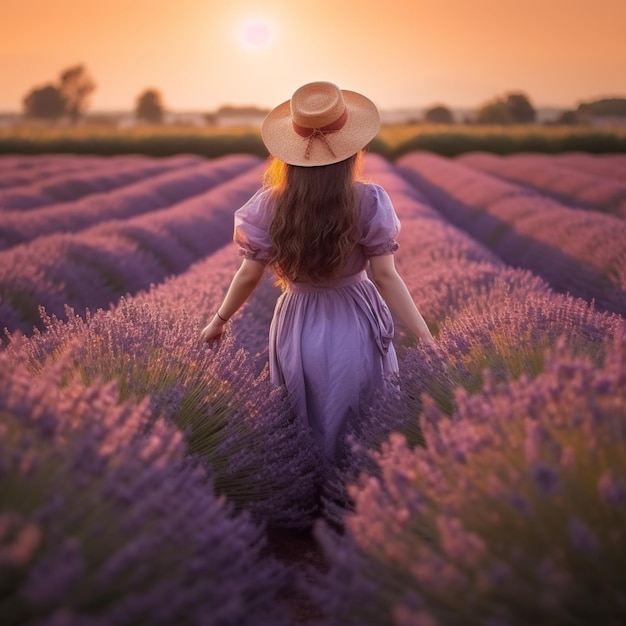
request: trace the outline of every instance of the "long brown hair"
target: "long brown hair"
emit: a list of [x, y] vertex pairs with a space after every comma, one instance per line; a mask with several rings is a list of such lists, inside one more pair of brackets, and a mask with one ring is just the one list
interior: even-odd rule
[[265, 174], [265, 184], [272, 190], [273, 210], [269, 231], [273, 254], [270, 260], [278, 279], [278, 283], [284, 288], [288, 282], [304, 282], [319, 283], [330, 282], [339, 277], [347, 259], [359, 239], [354, 212], [355, 202], [355, 181], [359, 175], [362, 161], [360, 152], [348, 159], [331, 165], [307, 167], [289, 165], [277, 159], [273, 159]]

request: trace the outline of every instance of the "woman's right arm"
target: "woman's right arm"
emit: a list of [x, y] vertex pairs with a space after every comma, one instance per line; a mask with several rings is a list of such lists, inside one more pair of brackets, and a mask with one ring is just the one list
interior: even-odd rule
[[230, 319], [247, 300], [259, 283], [264, 273], [266, 265], [262, 262], [244, 258], [240, 267], [235, 274], [227, 291], [225, 298], [210, 322], [201, 332], [201, 340], [211, 344], [215, 342], [219, 345], [226, 321]]
[[394, 313], [417, 338], [425, 343], [434, 344], [434, 340], [430, 331], [412, 298], [402, 278], [398, 273], [395, 264], [393, 254], [374, 256], [369, 257], [372, 278], [379, 292]]

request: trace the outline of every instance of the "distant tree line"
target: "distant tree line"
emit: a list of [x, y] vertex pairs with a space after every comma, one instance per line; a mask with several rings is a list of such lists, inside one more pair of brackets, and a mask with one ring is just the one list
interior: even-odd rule
[[[526, 94], [519, 92], [513, 92], [487, 102], [477, 109], [475, 118], [462, 121], [480, 124], [504, 125], [515, 124], [527, 124], [537, 122], [537, 111]], [[626, 98], [605, 98], [589, 102], [579, 104], [576, 109], [563, 111], [554, 123], [561, 124], [577, 124], [588, 123], [595, 119], [626, 119]], [[423, 121], [432, 124], [451, 124], [455, 122], [452, 110], [440, 103], [429, 108], [424, 112]]]
[[612, 118], [621, 119], [626, 119], [626, 98], [606, 98], [586, 103], [580, 103], [576, 109], [563, 112], [558, 120], [560, 123], [575, 124], [586, 123], [593, 119], [608, 119]]
[[510, 93], [505, 96], [486, 103], [480, 107], [475, 118], [477, 123], [494, 124], [526, 124], [536, 122], [536, 111], [529, 99], [524, 93]]
[[75, 122], [82, 116], [87, 107], [89, 98], [97, 86], [83, 65], [75, 65], [61, 72], [58, 81], [34, 88], [23, 99], [24, 112], [27, 117], [55, 120], [66, 117]]
[[165, 112], [165, 108], [161, 93], [156, 88], [148, 88], [141, 93], [137, 98], [135, 108], [135, 115], [140, 120], [151, 123], [162, 123]]
[[[77, 64], [61, 72], [58, 80], [32, 89], [23, 97], [23, 112], [26, 117], [51, 121], [58, 121], [65, 118], [75, 124], [84, 115], [89, 104], [90, 97], [96, 88], [96, 84], [83, 64]], [[161, 93], [156, 88], [148, 88], [139, 94], [135, 102], [134, 112], [137, 119], [152, 123], [162, 123], [166, 111]]]
[[[487, 102], [479, 107], [473, 120], [465, 119], [465, 123], [471, 121], [478, 124], [492, 124], [503, 125], [532, 123], [536, 121], [536, 111], [529, 99], [524, 93], [509, 93], [504, 96]], [[427, 109], [424, 113], [424, 121], [433, 124], [451, 124], [455, 122], [451, 109], [441, 103]]]
[[[67, 119], [74, 124], [85, 114], [90, 98], [97, 86], [83, 64], [77, 64], [61, 72], [58, 80], [32, 89], [22, 100], [25, 117], [55, 121]], [[480, 124], [505, 125], [534, 123], [537, 118], [536, 110], [527, 95], [522, 92], [511, 92], [482, 104], [477, 110], [474, 118], [462, 121]], [[626, 118], [626, 98], [607, 98], [579, 104], [577, 109], [563, 112], [555, 123], [568, 124], [585, 123], [594, 118]], [[150, 87], [142, 91], [135, 100], [134, 111], [136, 119], [153, 124], [162, 123], [166, 112], [162, 94], [158, 89]], [[451, 109], [443, 104], [435, 104], [424, 112], [423, 121], [432, 124], [452, 124], [456, 121]], [[246, 115], [263, 111], [256, 107], [245, 107], [223, 106], [217, 113], [205, 115], [206, 122], [213, 123], [219, 114]]]
[[437, 104], [427, 109], [424, 114], [424, 121], [433, 124], [452, 124], [455, 120], [452, 111], [446, 106], [441, 104]]

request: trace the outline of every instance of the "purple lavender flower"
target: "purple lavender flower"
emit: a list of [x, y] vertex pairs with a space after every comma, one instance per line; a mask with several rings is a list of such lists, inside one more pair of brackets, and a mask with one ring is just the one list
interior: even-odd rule
[[[111, 384], [86, 388], [76, 383], [62, 388], [54, 377], [38, 380], [0, 354], [0, 402], [2, 418], [0, 433], [0, 571], [3, 624], [48, 623], [131, 625], [143, 621], [150, 624], [201, 623], [210, 626], [243, 624], [286, 625], [289, 620], [278, 599], [287, 587], [286, 570], [264, 554], [263, 531], [245, 514], [235, 514], [231, 504], [213, 494], [213, 477], [204, 464], [186, 453], [181, 434], [161, 420], [153, 425], [149, 403], [118, 404], [118, 392]], [[33, 451], [37, 462], [24, 467], [24, 459]]]
[[[72, 201], [95, 193], [113, 190], [150, 176], [185, 166], [193, 165], [196, 160], [188, 157], [178, 157], [162, 160], [144, 157], [117, 158], [113, 159], [75, 159], [76, 165], [67, 167], [59, 167], [59, 171], [42, 178], [38, 175], [40, 171], [32, 172], [36, 175], [22, 186], [11, 185], [0, 190], [0, 212], [12, 209], [31, 209], [49, 205], [55, 202]], [[65, 161], [58, 157], [59, 166]]]
[[[54, 234], [38, 238], [31, 242], [0, 252], [0, 294], [21, 317], [22, 323], [17, 329], [31, 334], [34, 325], [40, 325], [38, 307], [43, 306], [50, 315], [62, 316], [66, 305], [82, 313], [86, 309], [108, 308], [123, 294], [142, 290], [174, 273], [182, 272], [195, 261], [206, 256], [228, 242], [232, 235], [232, 213], [259, 187], [263, 163], [209, 190], [165, 208], [125, 220], [110, 220], [84, 230], [79, 234]], [[0, 328], [16, 329], [9, 320], [0, 319]]]
[[[606, 356], [600, 365], [575, 355], [561, 343], [546, 355], [545, 369], [533, 378], [524, 376], [499, 383], [491, 381], [483, 394], [457, 393], [453, 416], [443, 414], [424, 424], [425, 446], [412, 448], [400, 434], [393, 433], [374, 457], [378, 464], [376, 479], [364, 473], [348, 488], [355, 508], [344, 515], [342, 535], [323, 524], [316, 531], [331, 567], [311, 584], [310, 594], [328, 608], [330, 624], [411, 623], [411, 616], [423, 614], [443, 624], [526, 623], [618, 623], [626, 618], [626, 605], [619, 591], [626, 563], [623, 502], [610, 497], [616, 484], [626, 477], [625, 456], [620, 452], [626, 443], [626, 382], [622, 364], [626, 339], [623, 335], [606, 347]], [[419, 594], [422, 604], [415, 609], [405, 600], [412, 594]], [[523, 443], [530, 436], [537, 443], [529, 457]], [[575, 462], [561, 463], [566, 449]], [[428, 411], [438, 411], [433, 402]]]
[[587, 170], [567, 168], [549, 155], [529, 154], [512, 155], [505, 157], [491, 154], [482, 153], [463, 155], [456, 160], [471, 167], [504, 179], [530, 186], [576, 208], [603, 211], [616, 214], [626, 218], [626, 212], [621, 213], [621, 206], [626, 207], [626, 185], [623, 181], [611, 180], [594, 174]]
[[[402, 327], [397, 328], [396, 344], [399, 349], [401, 375], [353, 428], [348, 467], [326, 485], [326, 514], [340, 525], [345, 506], [351, 506], [344, 487], [363, 470], [375, 473], [366, 451], [378, 448], [391, 431], [403, 432], [411, 446], [424, 445], [422, 430], [424, 422], [439, 419], [439, 410], [452, 414], [455, 394], [461, 388], [472, 394], [482, 392], [491, 384], [526, 375], [533, 377], [544, 371], [546, 351], [553, 349], [564, 336], [570, 349], [600, 362], [604, 353], [603, 340], [619, 333], [622, 322], [621, 316], [601, 314], [583, 301], [554, 293], [544, 281], [528, 272], [506, 266], [483, 246], [449, 223], [398, 175], [398, 170], [377, 158], [365, 173], [388, 189], [403, 223], [397, 263], [409, 288], [438, 339], [439, 352], [432, 354], [404, 337]], [[534, 414], [542, 410], [544, 399], [541, 394], [530, 409]], [[497, 188], [494, 197], [502, 198], [502, 189]], [[429, 397], [434, 400], [434, 411], [430, 411]], [[464, 451], [457, 450], [458, 459], [463, 459]], [[471, 183], [471, 171], [466, 179]]]
[[598, 481], [598, 489], [600, 494], [604, 500], [612, 505], [626, 505], [626, 488], [624, 485], [624, 478], [620, 478], [616, 477], [611, 469], [607, 469], [600, 477]]
[[623, 155], [613, 154], [601, 154], [575, 153], [570, 152], [553, 155], [554, 161], [560, 165], [567, 167], [578, 172], [589, 173], [602, 178], [624, 182], [624, 169], [626, 166], [626, 160]]
[[[134, 299], [123, 298], [115, 311], [87, 315], [85, 320], [68, 309], [65, 321], [47, 317], [45, 331], [11, 346], [8, 351], [15, 360], [23, 363], [39, 376], [46, 377], [54, 372], [64, 380], [90, 385], [100, 380], [117, 382], [121, 399], [138, 401], [148, 397], [155, 419], [162, 417], [185, 433], [188, 449], [202, 456], [213, 469], [215, 490], [227, 496], [240, 508], [246, 508], [259, 520], [274, 526], [302, 527], [310, 525], [316, 512], [316, 493], [321, 477], [318, 452], [313, 443], [307, 425], [296, 419], [283, 390], [271, 388], [264, 355], [254, 357], [261, 345], [266, 345], [276, 291], [269, 280], [261, 286], [247, 309], [233, 321], [231, 333], [216, 354], [197, 340], [204, 316], [218, 306], [239, 258], [233, 246], [213, 255], [184, 274]], [[266, 308], [265, 323], [261, 313]]]
[[[413, 182], [447, 218], [486, 245], [508, 263], [529, 269], [549, 282], [555, 289], [594, 301], [597, 307], [622, 314], [626, 313], [626, 280], [623, 242], [626, 238], [626, 222], [614, 216], [572, 209], [527, 188], [495, 178], [457, 162], [420, 151], [403, 156], [397, 163], [399, 170]], [[470, 191], [477, 187], [484, 189], [479, 199]]]
[[[0, 228], [0, 250], [56, 232], [75, 232], [105, 221], [128, 218], [165, 208], [192, 196], [204, 193], [214, 186], [240, 174], [259, 163], [261, 159], [248, 155], [235, 155], [207, 161], [201, 159], [183, 167], [177, 162], [156, 162], [147, 167], [137, 166], [133, 174], [139, 179], [114, 189], [109, 189], [65, 202], [58, 202], [38, 209], [24, 210], [3, 210]], [[119, 166], [128, 168], [128, 163]]]

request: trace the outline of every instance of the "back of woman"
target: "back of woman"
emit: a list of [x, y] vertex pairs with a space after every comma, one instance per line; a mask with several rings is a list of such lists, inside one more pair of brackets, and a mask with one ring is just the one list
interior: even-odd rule
[[[245, 301], [268, 266], [272, 268], [283, 291], [276, 304], [269, 337], [269, 361], [272, 383], [286, 387], [296, 412], [309, 423], [313, 437], [331, 465], [341, 461], [343, 434], [351, 420], [356, 420], [389, 375], [399, 369], [393, 344], [394, 322], [387, 301], [418, 338], [433, 340], [393, 263], [400, 224], [387, 193], [378, 185], [357, 180], [362, 150], [376, 134], [380, 125], [378, 110], [370, 100], [355, 92], [343, 91], [331, 83], [311, 83], [298, 89], [289, 101], [278, 106], [266, 117], [261, 134], [273, 158], [262, 189], [235, 213], [235, 241], [245, 259], [213, 321], [203, 330], [202, 339], [219, 342], [223, 324]], [[375, 282], [367, 277], [369, 265]]]

